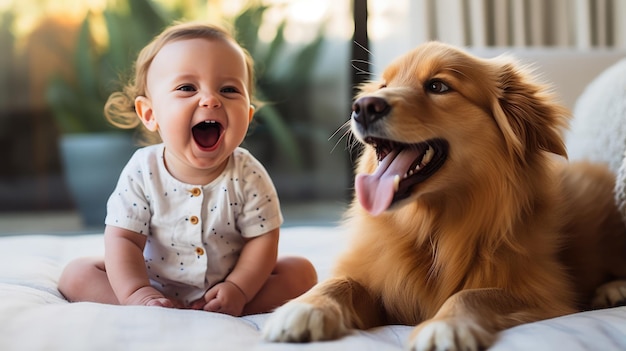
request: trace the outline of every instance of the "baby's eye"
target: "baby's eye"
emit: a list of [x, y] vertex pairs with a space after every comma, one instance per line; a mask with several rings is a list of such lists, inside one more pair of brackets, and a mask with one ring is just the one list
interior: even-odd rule
[[238, 91], [239, 90], [234, 87], [230, 86], [226, 86], [228, 87], [223, 87], [221, 90], [222, 93], [237, 93]]
[[178, 87], [177, 86], [176, 90], [187, 92], [192, 92], [196, 90], [194, 86], [190, 85], [182, 85]]
[[425, 87], [427, 91], [437, 94], [442, 94], [450, 91], [450, 87], [440, 80], [432, 80], [427, 83]]

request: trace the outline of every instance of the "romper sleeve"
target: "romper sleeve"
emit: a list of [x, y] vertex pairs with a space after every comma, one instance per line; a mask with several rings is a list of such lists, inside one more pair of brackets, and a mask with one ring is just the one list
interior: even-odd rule
[[117, 184], [107, 203], [107, 214], [105, 220], [105, 224], [129, 230], [145, 235], [149, 235], [150, 219], [150, 207], [148, 199], [149, 197], [145, 191], [145, 184], [143, 174], [145, 170], [142, 167], [141, 157], [145, 154], [140, 148], [131, 158], [122, 171]]
[[283, 223], [283, 217], [280, 209], [280, 205], [276, 189], [269, 175], [261, 163], [246, 151], [245, 151], [241, 167], [242, 191], [243, 203], [242, 212], [238, 218], [237, 223], [239, 229], [243, 237], [249, 238], [259, 236], [277, 228]]

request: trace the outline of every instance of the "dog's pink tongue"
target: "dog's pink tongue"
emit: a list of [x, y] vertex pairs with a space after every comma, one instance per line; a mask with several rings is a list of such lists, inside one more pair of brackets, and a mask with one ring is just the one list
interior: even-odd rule
[[419, 151], [411, 149], [405, 149], [400, 152], [394, 151], [387, 155], [379, 165], [373, 174], [358, 174], [355, 179], [355, 189], [357, 198], [363, 208], [371, 214], [375, 216], [385, 211], [391, 205], [396, 189], [394, 178], [398, 176], [402, 179], [415, 159], [419, 156]]

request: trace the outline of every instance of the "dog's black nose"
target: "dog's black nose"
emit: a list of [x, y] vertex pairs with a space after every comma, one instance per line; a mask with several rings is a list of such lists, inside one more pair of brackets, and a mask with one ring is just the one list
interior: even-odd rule
[[352, 108], [353, 112], [351, 117], [359, 124], [366, 128], [380, 118], [381, 118], [388, 114], [391, 109], [391, 107], [384, 98], [376, 97], [372, 97], [366, 96], [358, 99], [353, 103]]

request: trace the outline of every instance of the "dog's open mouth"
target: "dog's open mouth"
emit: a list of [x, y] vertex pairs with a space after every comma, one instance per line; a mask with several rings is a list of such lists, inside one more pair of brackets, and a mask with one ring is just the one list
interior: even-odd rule
[[221, 124], [215, 121], [211, 120], [207, 120], [199, 123], [195, 125], [192, 129], [192, 134], [195, 141], [200, 148], [209, 151], [216, 147], [223, 133], [224, 129]]
[[416, 144], [407, 144], [376, 138], [366, 138], [365, 141], [375, 147], [379, 163], [377, 169], [371, 174], [357, 174], [355, 181], [356, 196], [363, 207], [373, 215], [377, 215], [388, 209], [392, 204], [409, 196], [412, 188], [417, 184], [424, 181], [437, 172], [445, 162], [449, 146], [448, 142], [442, 139], [433, 139]]

